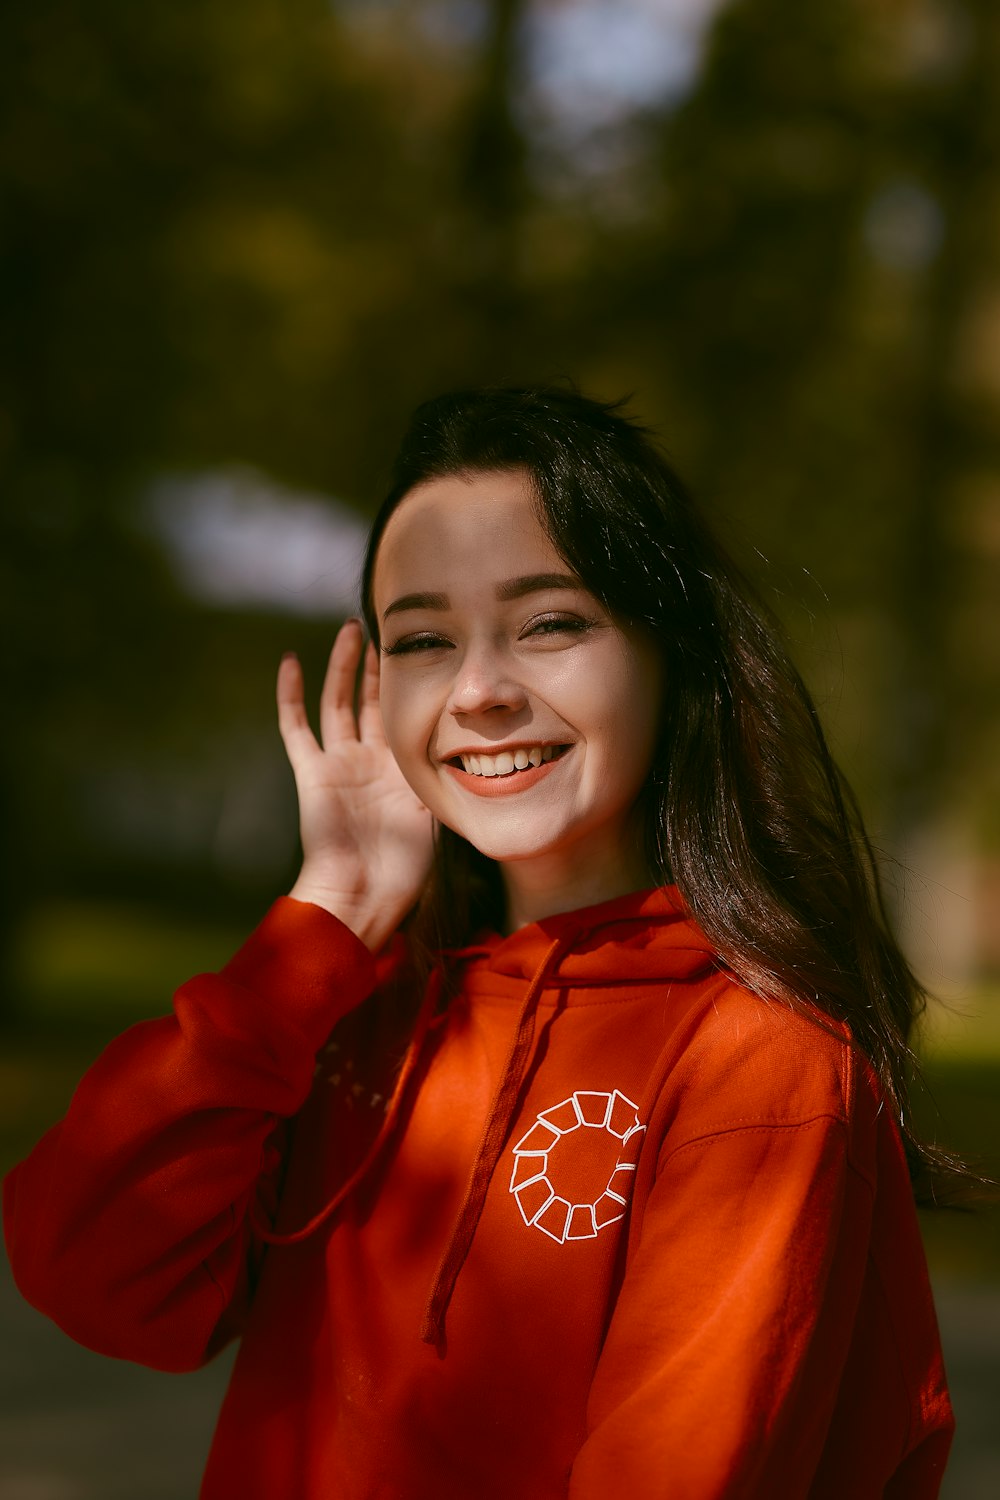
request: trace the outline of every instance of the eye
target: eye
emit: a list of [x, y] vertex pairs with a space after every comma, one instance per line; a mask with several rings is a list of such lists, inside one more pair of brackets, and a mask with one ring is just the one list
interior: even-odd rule
[[430, 632], [424, 632], [402, 637], [391, 645], [383, 646], [383, 655], [390, 656], [415, 655], [442, 648], [449, 647], [451, 643], [443, 637]]
[[573, 615], [551, 613], [531, 619], [522, 630], [521, 638], [567, 634], [583, 634], [594, 626], [592, 621]]

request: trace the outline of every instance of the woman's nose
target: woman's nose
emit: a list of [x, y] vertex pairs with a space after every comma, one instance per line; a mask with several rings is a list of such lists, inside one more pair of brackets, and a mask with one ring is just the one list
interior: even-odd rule
[[449, 712], [456, 716], [482, 713], [499, 708], [514, 709], [522, 707], [526, 701], [526, 692], [510, 670], [510, 665], [501, 654], [494, 651], [466, 651], [453, 683], [447, 704]]

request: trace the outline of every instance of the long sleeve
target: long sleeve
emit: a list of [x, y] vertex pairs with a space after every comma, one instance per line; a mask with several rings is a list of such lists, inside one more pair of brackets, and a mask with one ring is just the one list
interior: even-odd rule
[[4, 1183], [4, 1226], [14, 1275], [24, 1296], [79, 1341], [100, 1352], [171, 1371], [196, 1367], [222, 1342], [217, 1329], [237, 1322], [246, 1296], [253, 1213], [272, 1213], [281, 1166], [281, 1132], [309, 1095], [317, 1053], [335, 1023], [364, 999], [375, 984], [375, 960], [349, 929], [321, 909], [285, 898], [279, 901], [233, 960], [219, 974], [198, 976], [178, 990], [172, 1016], [136, 1025], [111, 1044], [84, 1077], [66, 1115]]
[[[627, 1494], [637, 1500], [829, 1500], [850, 1493], [853, 1500], [936, 1496], [952, 1426], [942, 1368], [922, 1349], [908, 1359], [907, 1342], [932, 1341], [933, 1313], [902, 1152], [867, 1078], [852, 1082], [843, 1103], [776, 1116], [787, 1081], [780, 1068], [763, 1069], [750, 1041], [741, 1060], [746, 1073], [757, 1067], [756, 1095], [721, 1128], [698, 1134], [668, 1132], [591, 1388], [586, 1439], [573, 1466], [569, 1500]], [[934, 1389], [910, 1389], [911, 1372], [928, 1368], [936, 1369]], [[902, 1489], [891, 1489], [892, 1476], [907, 1463], [911, 1476]], [[883, 1196], [896, 1223], [877, 1223]], [[711, 1099], [713, 1079], [701, 1077], [698, 1093]], [[734, 1091], [719, 1080], [723, 1099]]]
[[[679, 1500], [711, 1500], [715, 1497], [780, 1495], [788, 1500], [806, 1495], [831, 1412], [814, 1398], [837, 1390], [864, 1270], [869, 1187], [850, 1178], [839, 1124], [822, 1119], [789, 1131], [753, 1129], [688, 1144], [666, 1165], [646, 1209], [641, 1246], [625, 1282], [591, 1392], [591, 1435], [574, 1465], [571, 1500], [591, 1500], [614, 1493]], [[775, 1473], [774, 1450], [780, 1449], [780, 1465]]]

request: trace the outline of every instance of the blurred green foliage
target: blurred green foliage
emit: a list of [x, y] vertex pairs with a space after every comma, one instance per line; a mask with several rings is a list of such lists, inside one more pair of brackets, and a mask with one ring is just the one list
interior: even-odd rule
[[[422, 396], [453, 384], [572, 377], [599, 397], [637, 392], [636, 409], [653, 424], [790, 630], [879, 835], [894, 849], [928, 826], [958, 821], [979, 861], [1000, 850], [1000, 638], [995, 615], [1000, 536], [999, 10], [988, 0], [735, 0], [721, 6], [693, 86], [566, 138], [540, 115], [530, 27], [548, 0], [148, 0], [8, 0], [0, 65], [0, 453], [4, 710], [0, 927], [13, 955], [40, 900], [150, 900], [185, 917], [249, 922], [293, 868], [293, 800], [271, 720], [271, 680], [280, 650], [299, 646], [315, 683], [331, 623], [208, 608], [186, 596], [142, 517], [154, 480], [238, 463], [370, 510], [407, 411]], [[218, 836], [229, 789], [242, 777], [258, 820], [236, 852]], [[4, 1010], [30, 1009], [31, 995], [5, 982]]]
[[[164, 1011], [178, 982], [222, 962], [294, 870], [294, 799], [272, 719], [273, 676], [281, 650], [297, 648], [316, 687], [334, 622], [254, 608], [218, 609], [188, 597], [148, 524], [147, 495], [158, 480], [246, 464], [284, 484], [372, 510], [405, 415], [420, 398], [455, 385], [571, 378], [603, 399], [631, 393], [786, 626], [879, 842], [898, 853], [923, 840], [942, 889], [933, 833], [957, 830], [979, 893], [961, 958], [973, 1021], [934, 1023], [918, 1112], [921, 1128], [1000, 1176], [1000, 933], [1000, 62], [1000, 7], [992, 0], [722, 0], [693, 85], [562, 135], [542, 109], [531, 23], [577, 0], [5, 0], [0, 58], [0, 652], [0, 1172], [64, 1110], [82, 1070], [123, 1026]], [[1000, 1216], [924, 1215], [932, 1269], [984, 1281], [1000, 1276]]]

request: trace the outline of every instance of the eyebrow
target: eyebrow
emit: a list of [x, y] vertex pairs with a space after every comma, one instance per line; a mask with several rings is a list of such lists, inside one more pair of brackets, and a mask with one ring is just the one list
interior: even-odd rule
[[[552, 589], [580, 589], [584, 586], [576, 576], [568, 573], [539, 573], [519, 576], [505, 581], [497, 586], [496, 597], [500, 602], [508, 602], [536, 592]], [[391, 603], [382, 614], [383, 621], [393, 614], [409, 610], [446, 610], [451, 606], [447, 594], [438, 592], [418, 592], [402, 596]]]

